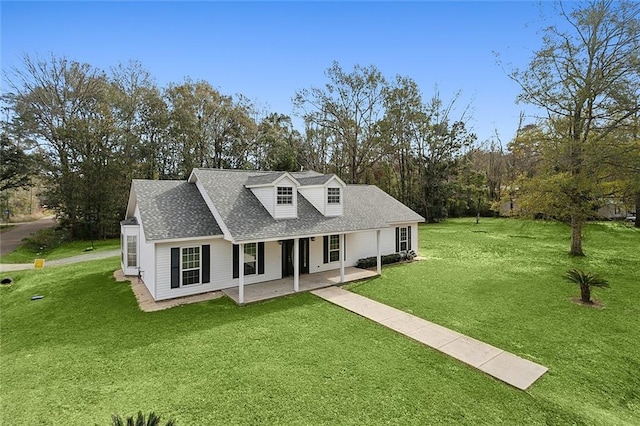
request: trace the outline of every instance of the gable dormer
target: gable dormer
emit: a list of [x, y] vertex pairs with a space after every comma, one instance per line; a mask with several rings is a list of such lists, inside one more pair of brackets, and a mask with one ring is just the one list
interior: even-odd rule
[[256, 197], [273, 218], [278, 219], [297, 218], [297, 190], [299, 183], [296, 179], [287, 172], [275, 172], [272, 173], [250, 176], [247, 180], [245, 187], [251, 190]]
[[346, 184], [334, 174], [330, 175], [323, 175], [304, 177], [298, 179], [300, 185], [298, 190], [319, 212], [328, 217], [337, 216], [342, 216], [344, 212], [344, 191]]

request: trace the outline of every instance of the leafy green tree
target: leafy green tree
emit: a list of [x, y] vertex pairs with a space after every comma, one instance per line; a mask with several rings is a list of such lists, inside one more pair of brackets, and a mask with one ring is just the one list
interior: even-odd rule
[[591, 295], [591, 287], [606, 288], [610, 287], [608, 281], [596, 274], [573, 268], [567, 271], [564, 276], [565, 280], [580, 286], [582, 303], [592, 304]]
[[545, 29], [542, 48], [536, 52], [527, 70], [515, 71], [511, 76], [522, 88], [519, 100], [542, 108], [548, 114], [544, 119], [547, 141], [541, 160], [547, 163], [538, 177], [539, 183], [520, 189], [534, 192], [549, 191], [555, 186], [557, 191], [549, 197], [540, 197], [553, 201], [549, 204], [541, 204], [540, 208], [551, 210], [561, 207], [562, 216], [567, 217], [571, 225], [571, 255], [582, 256], [582, 229], [593, 208], [593, 200], [600, 196], [600, 185], [603, 179], [600, 159], [603, 143], [640, 109], [637, 99], [640, 88], [640, 35], [640, 4], [624, 1], [594, 0], [584, 4], [580, 4], [571, 11], [566, 11], [563, 4], [559, 4], [559, 13], [568, 25], [561, 27], [553, 25]]
[[133, 61], [126, 64], [121, 64], [111, 69], [109, 80], [111, 84], [112, 100], [114, 111], [114, 125], [117, 130], [118, 145], [114, 148], [123, 159], [123, 170], [119, 177], [125, 181], [128, 186], [133, 178], [144, 178], [148, 179], [159, 178], [171, 175], [172, 154], [167, 148], [169, 119], [167, 106], [163, 99], [160, 90], [147, 70], [138, 62]]
[[247, 164], [249, 154], [256, 139], [256, 124], [252, 117], [253, 105], [240, 95], [237, 99], [222, 94], [205, 81], [192, 82], [188, 80], [182, 84], [169, 86], [165, 93], [169, 111], [169, 136], [172, 142], [172, 151], [177, 154], [177, 164], [176, 177], [184, 178], [190, 174], [193, 168], [199, 167], [230, 168], [244, 168]]
[[297, 92], [293, 100], [296, 109], [310, 127], [321, 128], [328, 130], [325, 134], [330, 138], [331, 152], [330, 157], [336, 171], [349, 183], [365, 183], [367, 170], [383, 158], [388, 148], [379, 136], [378, 122], [383, 117], [383, 90], [387, 81], [375, 66], [363, 67], [356, 65], [351, 73], [346, 73], [338, 63], [334, 62], [332, 66], [325, 71], [329, 81], [324, 88], [303, 89]]
[[110, 98], [110, 86], [105, 74], [89, 65], [55, 57], [34, 59], [26, 56], [22, 68], [14, 70], [10, 83], [11, 91], [5, 94], [4, 100], [12, 108], [15, 121], [20, 122], [20, 129], [33, 140], [43, 146], [45, 151], [45, 174], [49, 181], [48, 205], [57, 207], [63, 219], [74, 231], [75, 236], [83, 232], [85, 221], [97, 222], [103, 234], [114, 232], [114, 222], [122, 207], [115, 203], [112, 197], [117, 190], [108, 180], [112, 172], [118, 173], [122, 169], [111, 167], [120, 160], [114, 156], [113, 147], [116, 142]]
[[416, 179], [418, 168], [415, 149], [421, 133], [420, 131], [427, 118], [420, 90], [416, 82], [408, 77], [396, 76], [395, 81], [383, 88], [385, 113], [380, 123], [381, 136], [390, 148], [385, 160], [388, 164], [389, 184], [385, 186], [383, 178], [378, 180], [382, 187], [403, 203], [414, 206], [418, 205], [416, 193]]
[[9, 189], [26, 188], [31, 185], [31, 180], [34, 167], [34, 163], [33, 158], [28, 155], [20, 146], [12, 141], [6, 133], [0, 134], [0, 191], [5, 191]]
[[427, 221], [432, 222], [447, 217], [450, 198], [454, 190], [451, 178], [458, 172], [459, 160], [465, 150], [472, 146], [476, 139], [475, 135], [467, 129], [464, 119], [464, 114], [457, 120], [452, 120], [451, 116], [458, 96], [445, 105], [437, 91], [425, 106], [426, 120], [420, 125], [415, 150], [419, 167], [418, 178], [418, 185], [421, 203], [418, 211], [423, 212]]
[[257, 168], [264, 170], [272, 170], [295, 171], [300, 170], [301, 161], [300, 150], [301, 150], [302, 138], [299, 132], [293, 128], [293, 125], [290, 117], [282, 114], [273, 113], [264, 118], [258, 126], [257, 146], [261, 153], [258, 161]]

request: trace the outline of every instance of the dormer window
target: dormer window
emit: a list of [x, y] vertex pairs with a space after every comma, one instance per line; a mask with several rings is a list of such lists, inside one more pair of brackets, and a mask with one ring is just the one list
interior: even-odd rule
[[292, 205], [293, 203], [293, 188], [291, 187], [277, 187], [277, 205]]
[[331, 188], [327, 188], [328, 192], [328, 196], [327, 201], [328, 204], [340, 204], [340, 188], [333, 188], [329, 187]]

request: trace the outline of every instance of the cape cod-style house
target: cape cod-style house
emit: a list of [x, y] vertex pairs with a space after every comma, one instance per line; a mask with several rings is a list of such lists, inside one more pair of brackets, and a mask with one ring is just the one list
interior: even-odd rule
[[140, 277], [155, 301], [238, 287], [240, 303], [243, 303], [244, 286], [292, 276], [294, 290], [298, 291], [299, 275], [339, 269], [343, 281], [345, 267], [355, 265], [358, 259], [377, 256], [377, 273], [381, 272], [380, 255], [418, 249], [418, 223], [425, 219], [374, 185], [347, 185], [335, 175], [325, 175], [311, 171], [297, 172], [269, 172], [217, 169], [194, 169], [187, 181], [163, 180], [133, 180], [125, 218], [121, 223], [122, 255], [122, 269], [126, 275]]

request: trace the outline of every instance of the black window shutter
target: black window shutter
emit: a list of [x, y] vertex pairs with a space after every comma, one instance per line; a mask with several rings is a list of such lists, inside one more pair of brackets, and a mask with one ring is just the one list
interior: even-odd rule
[[410, 226], [408, 226], [407, 229], [408, 241], [408, 245], [407, 250], [411, 250], [411, 231], [412, 227]]
[[210, 283], [210, 245], [203, 245], [202, 248], [202, 283]]
[[239, 264], [238, 266], [239, 260], [239, 245], [233, 244], [233, 254], [232, 259], [233, 257], [232, 263], [233, 263], [232, 267], [233, 273], [233, 278], [239, 278]]
[[398, 227], [395, 228], [396, 240], [396, 252], [399, 252], [400, 250], [400, 228]]
[[329, 237], [327, 236], [323, 236], [323, 263], [328, 263], [329, 259]]
[[171, 248], [171, 288], [180, 288], [180, 248]]
[[258, 260], [257, 258], [258, 264], [258, 274], [264, 274], [264, 242], [258, 242], [257, 245], [257, 254]]

